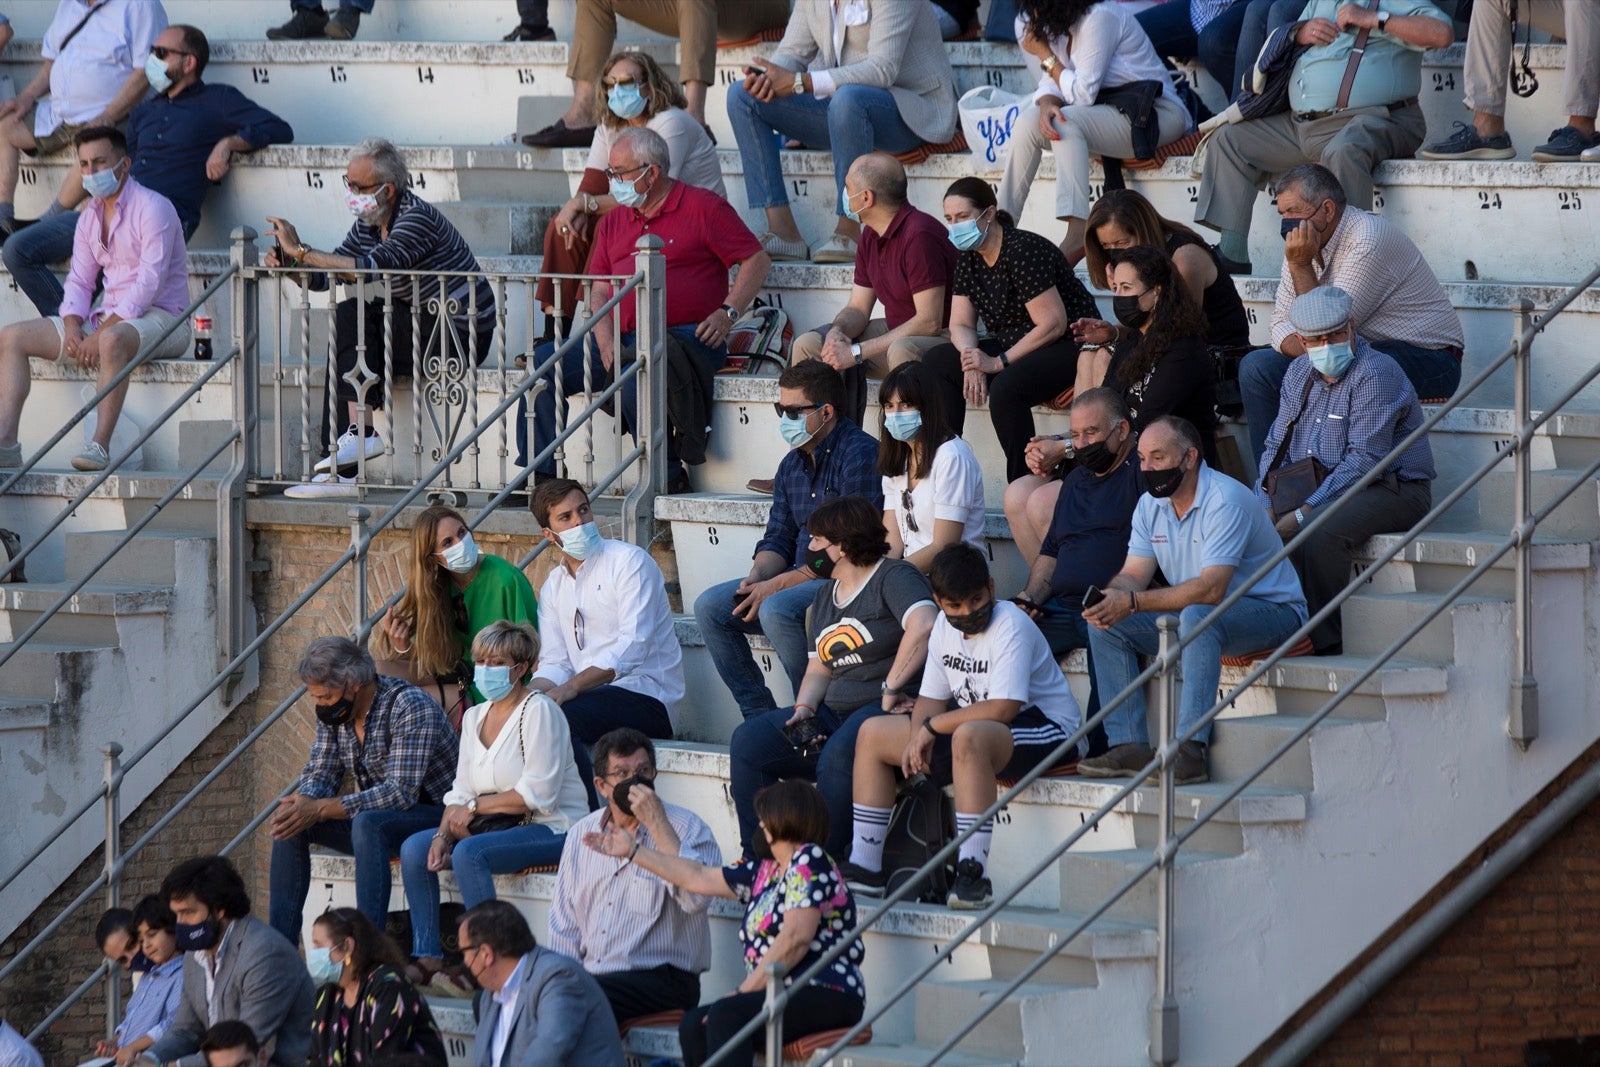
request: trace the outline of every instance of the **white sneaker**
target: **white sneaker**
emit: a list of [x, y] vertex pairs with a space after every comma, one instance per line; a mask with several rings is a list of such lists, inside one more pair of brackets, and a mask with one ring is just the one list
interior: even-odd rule
[[96, 442], [91, 441], [86, 444], [82, 452], [71, 461], [73, 466], [76, 470], [88, 472], [96, 472], [104, 470], [109, 464], [109, 457], [105, 448]]
[[1586, 149], [1580, 154], [1579, 159], [1583, 162], [1600, 162], [1600, 145]]
[[12, 445], [0, 445], [0, 468], [17, 468], [21, 466], [23, 457], [20, 442]]
[[354, 476], [337, 475], [331, 472], [324, 472], [314, 476], [310, 483], [291, 486], [285, 489], [284, 496], [291, 499], [354, 499], [357, 495]]
[[384, 454], [384, 444], [381, 436], [375, 433], [371, 435], [362, 434], [353, 426], [338, 438], [334, 455], [323, 457], [315, 466], [315, 470], [321, 472], [330, 471], [336, 467], [341, 470], [355, 467], [362, 458], [369, 460]]

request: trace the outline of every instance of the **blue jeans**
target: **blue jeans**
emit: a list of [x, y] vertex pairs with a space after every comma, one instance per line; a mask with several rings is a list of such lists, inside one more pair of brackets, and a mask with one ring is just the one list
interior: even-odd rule
[[[535, 399], [535, 443], [530, 455], [526, 438], [526, 397], [519, 400], [516, 427], [517, 464], [526, 467], [531, 455], [536, 456], [556, 438], [557, 391], [552, 367], [552, 387], [541, 392]], [[584, 367], [582, 350], [588, 350], [592, 389], [597, 393], [610, 383], [611, 375], [605, 369], [597, 347], [587, 342], [571, 349], [562, 357], [560, 391], [561, 399], [584, 392]], [[685, 343], [693, 353], [710, 364], [713, 372], [726, 364], [726, 347], [711, 348], [701, 343], [695, 336], [696, 325], [670, 327], [669, 332]], [[629, 433], [634, 433], [637, 420], [637, 377], [629, 377], [620, 390], [624, 424]], [[556, 348], [555, 342], [547, 342], [535, 348], [531, 366], [535, 367], [547, 361]], [[556, 463], [553, 455], [536, 468], [536, 474], [550, 476], [556, 475]], [[627, 333], [620, 338], [617, 350], [634, 344], [635, 334]], [[677, 459], [668, 433], [669, 468], [675, 467]]]
[[[1082, 717], [1085, 721], [1097, 714], [1101, 706], [1099, 688], [1095, 674], [1093, 655], [1089, 642], [1089, 625], [1082, 617], [1081, 611], [1063, 606], [1058, 598], [1053, 597], [1042, 606], [1042, 613], [1035, 621], [1048, 643], [1052, 656], [1058, 659], [1070, 651], [1081, 648], [1087, 650], [1090, 691], [1087, 705]], [[1107, 747], [1104, 725], [1095, 725], [1086, 736], [1088, 758], [1103, 754]]]
[[[0, 250], [0, 257], [16, 284], [43, 317], [57, 315], [64, 295], [63, 285], [53, 269], [54, 265], [69, 260], [72, 254], [74, 233], [79, 212], [69, 211], [36, 222], [6, 239]], [[196, 218], [182, 223], [185, 241], [190, 239], [200, 220]]]
[[[375, 0], [339, 0], [339, 6], [353, 8], [365, 14], [370, 14], [373, 9]], [[296, 9], [322, 9], [322, 0], [291, 0], [291, 8]]]
[[786, 779], [815, 780], [829, 812], [829, 833], [825, 848], [831, 856], [848, 856], [852, 841], [853, 764], [857, 736], [863, 722], [882, 713], [881, 703], [871, 703], [850, 712], [838, 712], [824, 704], [817, 709], [817, 720], [828, 736], [820, 755], [813, 760], [800, 757], [782, 731], [794, 708], [782, 708], [754, 715], [734, 730], [730, 743], [730, 791], [739, 825], [741, 846], [745, 857], [755, 859], [752, 843], [759, 828], [754, 810], [754, 795], [764, 786]]
[[[1239, 374], [1240, 386], [1252, 452], [1260, 466], [1273, 458], [1262, 456], [1267, 436], [1279, 411], [1282, 386], [1290, 361], [1272, 348], [1251, 351], [1241, 362]], [[1419, 399], [1429, 400], [1451, 396], [1460, 384], [1462, 362], [1451, 350], [1421, 348], [1402, 341], [1369, 341], [1371, 346], [1393, 358], [1411, 382]]]
[[751, 623], [732, 615], [734, 592], [742, 578], [716, 585], [703, 592], [694, 605], [694, 614], [715, 666], [746, 719], [777, 706], [744, 636], [764, 633], [772, 643], [796, 693], [799, 688], [811, 646], [805, 630], [805, 615], [822, 583], [820, 579], [809, 580], [768, 597], [758, 609], [758, 623]]
[[1236, 52], [1248, 5], [1241, 0], [1224, 9], [1196, 35], [1190, 16], [1190, 3], [1178, 0], [1143, 10], [1135, 17], [1151, 40], [1156, 52], [1164, 61], [1170, 58], [1185, 59], [1198, 58], [1205, 69], [1223, 88], [1231, 101], [1238, 93], [1238, 83], [1233, 80]]
[[1243, 24], [1239, 27], [1233, 84], [1229, 88], [1231, 98], [1236, 97], [1245, 78], [1251, 76], [1253, 67], [1270, 33], [1295, 21], [1305, 5], [1304, 0], [1241, 0], [1240, 6], [1245, 8]]
[[834, 210], [837, 215], [845, 174], [856, 159], [875, 150], [897, 153], [909, 151], [925, 143], [904, 122], [889, 90], [854, 84], [841, 85], [827, 101], [810, 94], [797, 94], [764, 103], [749, 95], [738, 82], [729, 87], [728, 114], [741, 156], [748, 204], [751, 209], [786, 206], [789, 200], [779, 160], [779, 144], [775, 132], [800, 141], [807, 148], [832, 151], [835, 181]]
[[292, 838], [273, 841], [269, 878], [269, 923], [293, 944], [298, 944], [302, 927], [302, 916], [310, 884], [310, 845], [317, 845], [355, 857], [357, 909], [382, 930], [387, 918], [392, 879], [389, 865], [407, 838], [423, 829], [436, 829], [443, 815], [442, 806], [419, 804], [404, 810], [381, 809], [357, 813], [352, 819], [321, 821]]
[[[566, 836], [543, 824], [531, 823], [516, 827], [468, 837], [456, 843], [451, 853], [451, 866], [458, 884], [465, 909], [495, 898], [492, 876], [558, 863]], [[439, 922], [440, 893], [438, 875], [427, 869], [427, 858], [438, 825], [407, 837], [400, 848], [401, 869], [413, 930], [412, 956], [438, 958], [443, 955]]]
[[[1256, 651], [1278, 645], [1307, 619], [1302, 609], [1289, 605], [1245, 596], [1182, 651], [1180, 703], [1177, 730], [1180, 735], [1205, 714], [1215, 702], [1221, 672], [1220, 657]], [[1138, 612], [1106, 630], [1089, 628], [1089, 643], [1100, 690], [1113, 696], [1123, 691], [1141, 671], [1139, 656], [1153, 656], [1158, 650], [1157, 612]], [[1142, 687], [1107, 717], [1104, 723], [1110, 747], [1132, 742], [1148, 743], [1145, 696]], [[1179, 639], [1188, 635], [1213, 609], [1213, 605], [1192, 605], [1179, 612]], [[1208, 744], [1212, 731], [1209, 723], [1190, 740]]]

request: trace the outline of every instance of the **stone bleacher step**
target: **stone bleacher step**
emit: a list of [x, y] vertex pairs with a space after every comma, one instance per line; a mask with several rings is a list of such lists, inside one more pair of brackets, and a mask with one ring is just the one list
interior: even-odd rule
[[[1464, 576], [1464, 572], [1492, 554], [1509, 534], [1509, 522], [1505, 531], [1430, 532], [1405, 545], [1401, 552], [1372, 578], [1370, 592], [1420, 592], [1442, 594], [1449, 591]], [[1592, 542], [1573, 541], [1544, 536], [1542, 526], [1531, 547], [1530, 565], [1536, 574], [1589, 570], [1594, 559]], [[1506, 553], [1470, 587], [1474, 594], [1508, 598], [1513, 595], [1514, 553]], [[1404, 540], [1404, 534], [1383, 534], [1375, 536], [1353, 554], [1357, 567], [1363, 567]]]
[[[51, 700], [13, 696], [0, 697], [0, 733], [13, 732], [41, 733], [47, 729], [55, 706]], [[12, 746], [8, 740], [7, 749]]]
[[[1600, 539], [1600, 479], [1591, 477], [1587, 484], [1581, 484], [1539, 524], [1539, 530], [1544, 536], [1576, 541]], [[1483, 515], [1505, 516], [1509, 530], [1514, 514], [1515, 471], [1509, 469], [1492, 471], [1480, 486], [1480, 510]], [[1537, 511], [1547, 506], [1578, 479], [1586, 467], [1537, 470], [1532, 472], [1530, 510]]]
[[[916, 988], [916, 1035], [919, 1041], [932, 1045], [940, 1044], [981, 1009], [989, 1008], [1010, 983], [1010, 979], [985, 978], [979, 979], [925, 981]], [[1026, 1054], [1023, 1020], [1024, 1013], [1059, 1010], [1060, 1001], [1071, 992], [1083, 992], [1087, 987], [1029, 980], [991, 1011], [961, 1041], [970, 1048], [982, 1049], [984, 1053], [1023, 1058]]]
[[[48, 621], [38, 635], [48, 640], [102, 641], [110, 645], [118, 643], [117, 622], [120, 617], [139, 614], [165, 615], [171, 610], [174, 598], [172, 588], [156, 585], [91, 582]], [[73, 583], [61, 581], [0, 584], [0, 641], [14, 640], [35, 623]]]
[[[873, 1043], [844, 1050], [830, 1062], [835, 1067], [919, 1067], [930, 1062], [934, 1050], [933, 1046], [910, 1044], [881, 1045]], [[993, 1055], [952, 1051], [939, 1059], [939, 1063], [948, 1067], [1019, 1067], [1020, 1059]]]
[[[152, 529], [147, 527], [116, 554], [96, 576], [95, 581], [109, 583], [128, 583], [147, 582], [170, 586], [176, 583], [181, 559], [188, 545], [215, 543], [216, 535], [213, 530], [180, 528]], [[74, 580], [86, 574], [96, 561], [113, 547], [124, 531], [117, 530], [69, 532], [66, 538], [66, 577]]]
[[[1150, 847], [1115, 850], [1071, 853], [1063, 859], [1069, 875], [1062, 878], [1062, 908], [1086, 914], [1099, 907], [1128, 879], [1154, 856]], [[1104, 913], [1111, 918], [1132, 922], [1154, 924], [1156, 915], [1156, 897], [1159, 868], [1152, 868]], [[1230, 860], [1234, 856], [1185, 847], [1178, 851], [1174, 864], [1180, 879], [1185, 871]]]
[[[1400, 650], [1409, 659], [1446, 665], [1459, 664], [1458, 650], [1504, 646], [1504, 635], [1510, 632], [1511, 604], [1505, 599], [1490, 596], [1464, 595], [1433, 619]], [[1343, 604], [1343, 642], [1347, 655], [1375, 656], [1438, 604], [1442, 597], [1431, 593], [1402, 592], [1394, 593], [1357, 593]], [[1500, 633], [1500, 640], [1488, 645], [1477, 645], [1472, 642], [1481, 630], [1485, 634]]]
[[[76, 680], [87, 678], [101, 666], [121, 657], [117, 646], [92, 641], [46, 640], [34, 638], [0, 667], [0, 689], [9, 699], [48, 703], [78, 692]], [[3, 643], [0, 649], [10, 650], [10, 643]]]

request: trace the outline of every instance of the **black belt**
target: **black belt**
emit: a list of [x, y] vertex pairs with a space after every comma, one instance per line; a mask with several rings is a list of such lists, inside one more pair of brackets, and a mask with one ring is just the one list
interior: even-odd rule
[[[1345, 108], [1306, 112], [1294, 112], [1293, 117], [1298, 121], [1312, 121], [1355, 110], [1363, 110], [1367, 108]], [[1383, 105], [1372, 105], [1385, 107], [1391, 112], [1396, 112], [1419, 104], [1418, 98], [1414, 97], [1403, 100], [1396, 101]]]

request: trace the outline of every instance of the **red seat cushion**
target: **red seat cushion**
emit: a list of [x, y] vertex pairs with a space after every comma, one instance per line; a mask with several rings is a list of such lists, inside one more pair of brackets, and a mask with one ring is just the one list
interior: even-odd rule
[[966, 152], [970, 148], [963, 132], [959, 128], [951, 140], [940, 145], [924, 144], [906, 152], [894, 155], [904, 166], [913, 166], [924, 162], [933, 155]]
[[753, 36], [739, 40], [718, 40], [716, 45], [717, 49], [728, 49], [752, 46], [764, 43], [776, 42], [782, 39], [786, 26], [776, 26], [759, 32]]
[[632, 1029], [636, 1027], [677, 1027], [685, 1014], [684, 1010], [669, 1010], [631, 1018], [623, 1021], [619, 1027], [619, 1033], [624, 1036]]
[[[842, 1028], [815, 1032], [786, 1043], [783, 1047], [783, 1056], [786, 1061], [808, 1062], [812, 1055], [831, 1046], [847, 1032], [848, 1028]], [[861, 1045], [869, 1043], [872, 1038], [872, 1030], [869, 1025], [850, 1041], [849, 1045]]]
[[[1244, 667], [1266, 658], [1276, 651], [1276, 646], [1240, 655], [1230, 656], [1222, 656], [1220, 660], [1223, 666], [1238, 667]], [[1305, 638], [1287, 651], [1284, 656], [1311, 656], [1314, 650], [1309, 638]]]
[[[1067, 762], [1056, 766], [1044, 772], [1040, 778], [1056, 778], [1076, 775], [1078, 771], [1078, 759], [1072, 759]], [[1018, 779], [997, 778], [996, 783], [1003, 788], [1008, 789], [1015, 785]]]
[[1193, 155], [1202, 137], [1197, 131], [1193, 131], [1174, 141], [1157, 148], [1153, 160], [1126, 159], [1122, 161], [1122, 169], [1131, 171], [1159, 169], [1169, 157]]

